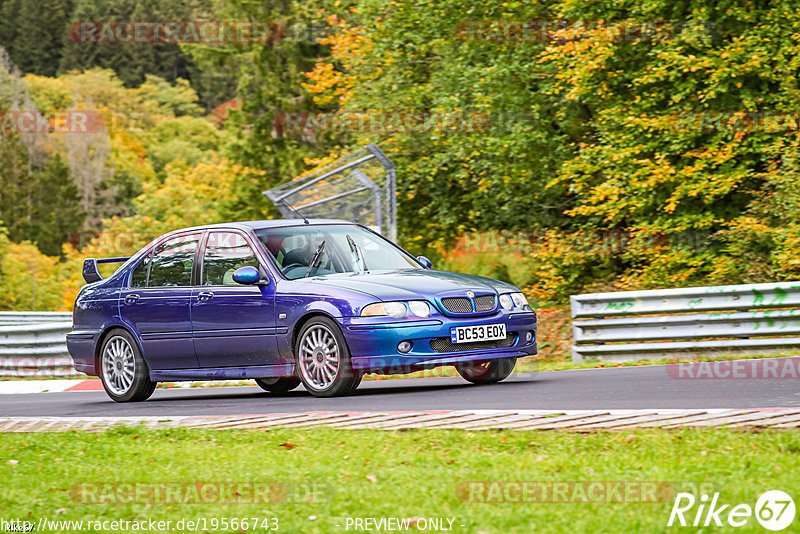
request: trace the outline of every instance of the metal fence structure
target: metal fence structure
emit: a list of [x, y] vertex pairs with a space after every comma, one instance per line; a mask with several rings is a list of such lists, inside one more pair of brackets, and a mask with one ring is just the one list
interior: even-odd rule
[[378, 146], [369, 144], [328, 165], [264, 192], [286, 218], [296, 218], [296, 214], [283, 203], [289, 203], [295, 211], [308, 218], [330, 218], [351, 220], [369, 226], [395, 242], [397, 236], [396, 201], [396, 168]]
[[572, 350], [572, 361], [592, 360], [625, 361], [699, 355], [713, 353], [759, 353], [783, 351], [800, 347], [800, 281], [746, 285], [718, 286], [575, 295], [570, 297], [574, 344]]
[[72, 368], [72, 360], [66, 348], [66, 335], [72, 328], [72, 316], [70, 312], [0, 312], [0, 376], [22, 376], [26, 377], [47, 376], [75, 376], [80, 374]]

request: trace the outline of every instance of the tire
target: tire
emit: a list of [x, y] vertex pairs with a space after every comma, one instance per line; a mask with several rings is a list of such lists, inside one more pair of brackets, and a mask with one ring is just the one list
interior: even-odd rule
[[295, 346], [295, 356], [297, 364], [297, 373], [306, 389], [313, 395], [319, 397], [330, 397], [348, 395], [356, 389], [361, 381], [362, 373], [352, 370], [350, 353], [343, 335], [337, 324], [327, 317], [318, 316], [311, 319], [300, 329]]
[[261, 378], [255, 379], [256, 384], [265, 391], [273, 393], [285, 393], [293, 390], [300, 385], [301, 380], [295, 377], [268, 377], [266, 378]]
[[352, 380], [352, 384], [348, 392], [343, 395], [349, 395], [353, 393], [357, 389], [361, 382], [364, 375], [363, 372], [357, 371], [358, 370], [353, 370], [354, 375], [354, 379]]
[[505, 379], [512, 373], [516, 363], [516, 357], [491, 360], [480, 362], [471, 362], [457, 365], [456, 369], [463, 379], [474, 384], [487, 384], [496, 383]]
[[105, 390], [109, 397], [116, 402], [138, 402], [147, 400], [153, 393], [158, 383], [149, 380], [149, 369], [132, 335], [125, 330], [115, 329], [109, 333], [102, 345], [100, 353], [100, 376]]

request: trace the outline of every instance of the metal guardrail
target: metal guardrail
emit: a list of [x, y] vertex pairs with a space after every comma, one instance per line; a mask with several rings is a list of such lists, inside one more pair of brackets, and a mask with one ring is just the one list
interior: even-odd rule
[[800, 347], [800, 281], [762, 284], [700, 287], [575, 295], [570, 297], [573, 322], [573, 361], [596, 359], [614, 361], [663, 358], [714, 353], [771, 352]]
[[71, 312], [43, 312], [21, 311], [19, 312], [0, 312], [0, 325], [7, 325], [31, 323], [38, 323], [61, 322], [72, 321], [72, 316]]
[[72, 368], [72, 360], [66, 348], [66, 335], [72, 328], [72, 317], [70, 312], [0, 312], [0, 376], [75, 376], [80, 374]]

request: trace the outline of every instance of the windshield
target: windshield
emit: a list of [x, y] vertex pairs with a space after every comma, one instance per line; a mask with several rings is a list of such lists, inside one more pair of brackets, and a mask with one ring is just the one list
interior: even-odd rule
[[257, 236], [287, 279], [297, 279], [309, 276], [315, 276], [339, 273], [366, 272], [385, 270], [418, 269], [423, 268], [415, 260], [381, 236], [355, 225], [306, 225], [300, 226], [264, 229], [256, 231]]

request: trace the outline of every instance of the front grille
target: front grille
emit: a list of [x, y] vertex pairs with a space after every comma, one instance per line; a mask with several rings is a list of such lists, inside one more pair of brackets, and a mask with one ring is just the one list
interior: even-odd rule
[[509, 332], [504, 340], [499, 340], [462, 343], [453, 343], [449, 337], [443, 337], [433, 338], [430, 342], [431, 349], [437, 352], [457, 352], [475, 350], [499, 348], [509, 347], [514, 343], [516, 336], [516, 332]]
[[475, 308], [477, 312], [483, 312], [492, 310], [495, 306], [495, 295], [483, 295], [475, 298]]
[[458, 297], [454, 298], [443, 298], [441, 302], [445, 309], [453, 313], [470, 313], [473, 311], [471, 303], [469, 299], [464, 297]]

